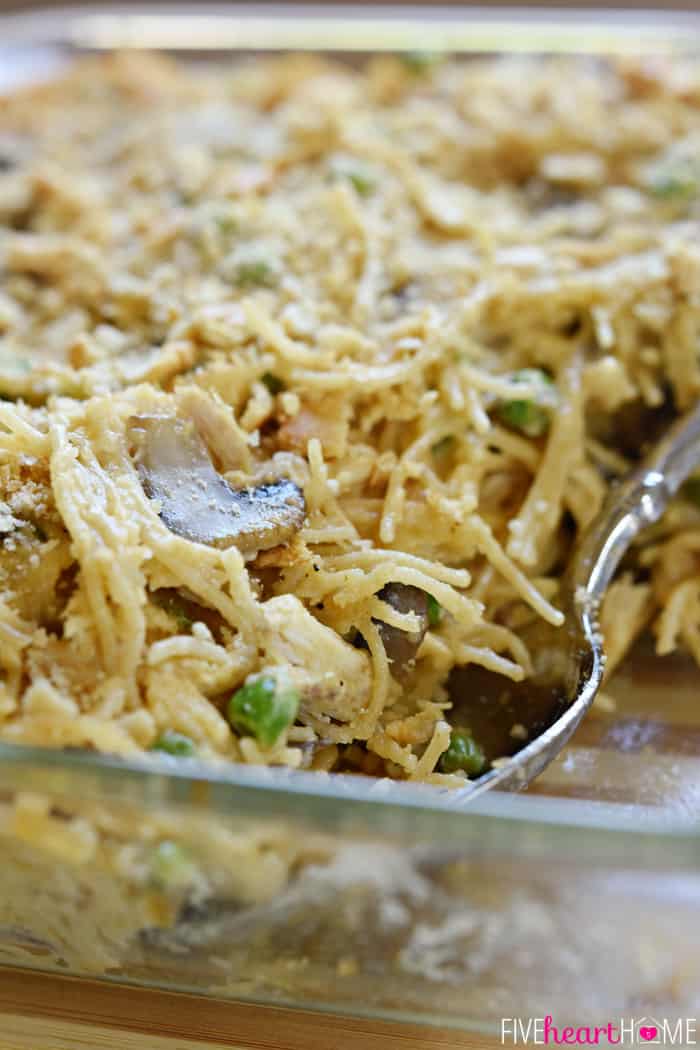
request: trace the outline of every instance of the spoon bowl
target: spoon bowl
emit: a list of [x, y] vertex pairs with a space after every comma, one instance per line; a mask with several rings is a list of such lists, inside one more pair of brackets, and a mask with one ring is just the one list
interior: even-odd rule
[[564, 583], [563, 600], [568, 657], [566, 677], [562, 685], [562, 711], [555, 720], [513, 756], [496, 761], [490, 770], [473, 783], [474, 795], [495, 787], [508, 790], [522, 789], [550, 764], [562, 750], [591, 706], [601, 686], [605, 667], [604, 640], [599, 629], [598, 614], [607, 589], [622, 558], [635, 538], [644, 528], [657, 522], [682, 484], [700, 465], [700, 408], [699, 404], [675, 422], [664, 436], [650, 451], [639, 466], [613, 487], [600, 513], [580, 541]]

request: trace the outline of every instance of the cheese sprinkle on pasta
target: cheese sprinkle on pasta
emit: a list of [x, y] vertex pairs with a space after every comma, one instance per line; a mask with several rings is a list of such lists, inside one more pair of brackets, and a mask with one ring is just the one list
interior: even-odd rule
[[[679, 63], [554, 59], [444, 60], [428, 66], [379, 56], [361, 70], [315, 57], [284, 57], [193, 69], [144, 55], [82, 61], [58, 81], [0, 101], [0, 740], [135, 755], [146, 749], [213, 760], [356, 771], [450, 784], [476, 773], [483, 756], [448, 685], [455, 667], [507, 685], [553, 675], [561, 636], [560, 581], [577, 538], [593, 519], [612, 481], [632, 465], [646, 443], [700, 394], [700, 137], [700, 69]], [[691, 485], [635, 551], [601, 613], [612, 667], [640, 631], [651, 624], [661, 654], [684, 645], [700, 660], [700, 504]]]

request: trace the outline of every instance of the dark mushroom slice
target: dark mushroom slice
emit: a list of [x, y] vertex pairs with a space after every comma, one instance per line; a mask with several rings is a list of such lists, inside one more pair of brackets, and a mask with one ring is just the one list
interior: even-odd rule
[[415, 631], [405, 631], [375, 619], [389, 661], [392, 676], [399, 681], [404, 681], [413, 669], [416, 654], [424, 638], [429, 626], [429, 606], [427, 594], [419, 588], [399, 583], [389, 583], [378, 592], [377, 596], [401, 614], [412, 613], [419, 618], [419, 628]]
[[25, 137], [2, 132], [0, 136], [0, 173], [10, 172], [24, 165], [31, 157], [33, 150], [33, 143]]
[[154, 591], [149, 592], [149, 598], [155, 605], [161, 608], [174, 619], [181, 633], [188, 633], [193, 623], [200, 622], [205, 624], [217, 642], [221, 642], [223, 637], [222, 629], [226, 626], [224, 619], [217, 610], [203, 606], [198, 600], [196, 596], [188, 592], [186, 588], [160, 588]]
[[160, 517], [172, 532], [188, 540], [219, 548], [234, 546], [247, 556], [288, 542], [302, 526], [306, 513], [304, 496], [298, 485], [286, 478], [249, 488], [235, 489], [216, 471], [205, 444], [193, 422], [165, 416], [137, 416], [130, 420], [129, 433], [135, 447], [135, 456], [142, 484], [147, 496], [160, 503]]
[[648, 448], [655, 443], [677, 416], [678, 412], [671, 389], [667, 387], [664, 391], [664, 399], [660, 405], [649, 406], [641, 398], [627, 402], [619, 406], [613, 414], [605, 413], [591, 413], [588, 422], [592, 435], [615, 449], [635, 462], [641, 459]]

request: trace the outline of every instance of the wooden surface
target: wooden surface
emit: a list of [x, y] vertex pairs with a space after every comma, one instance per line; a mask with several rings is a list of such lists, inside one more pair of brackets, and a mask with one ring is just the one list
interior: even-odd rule
[[490, 1050], [501, 1043], [497, 1040], [459, 1032], [274, 1008], [267, 1008], [90, 981], [47, 976], [27, 971], [0, 971], [0, 1050], [205, 1050], [351, 1050]]

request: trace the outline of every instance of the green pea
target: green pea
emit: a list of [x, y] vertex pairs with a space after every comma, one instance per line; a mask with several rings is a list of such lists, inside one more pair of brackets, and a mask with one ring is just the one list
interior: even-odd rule
[[421, 50], [412, 50], [401, 53], [399, 57], [405, 68], [412, 73], [417, 74], [424, 74], [433, 68], [440, 61], [440, 55], [434, 52]]
[[166, 612], [175, 620], [180, 631], [184, 632], [188, 632], [192, 626], [193, 620], [187, 613], [183, 605], [176, 594], [169, 590], [162, 592], [156, 591], [152, 593], [152, 598], [155, 603]]
[[353, 186], [355, 190], [360, 196], [365, 197], [370, 196], [374, 191], [376, 187], [375, 180], [369, 174], [358, 169], [355, 169], [347, 172], [347, 177]]
[[160, 751], [176, 757], [193, 757], [196, 753], [196, 749], [192, 740], [187, 736], [171, 729], [165, 729], [150, 746], [150, 750], [155, 751]]
[[676, 200], [688, 198], [696, 195], [698, 191], [698, 181], [690, 175], [682, 176], [668, 173], [664, 174], [660, 173], [651, 179], [648, 188], [652, 195], [660, 199], [669, 200]]
[[360, 197], [369, 197], [376, 189], [377, 185], [374, 173], [364, 164], [360, 161], [349, 158], [337, 158], [332, 162], [331, 169], [335, 177], [339, 179], [347, 179]]
[[499, 406], [498, 415], [502, 422], [513, 429], [518, 430], [531, 438], [542, 436], [548, 429], [550, 422], [550, 411], [553, 404], [553, 381], [547, 373], [540, 369], [524, 369], [515, 373], [512, 377], [513, 382], [539, 383], [542, 392], [539, 400], [519, 399], [504, 402]]
[[235, 280], [238, 285], [242, 287], [268, 286], [274, 283], [274, 274], [272, 266], [265, 259], [257, 259], [240, 262], [235, 269]]
[[173, 607], [170, 611], [177, 623], [179, 629], [183, 632], [189, 631], [192, 626], [193, 620], [181, 609], [175, 608]]
[[687, 203], [700, 192], [700, 153], [694, 137], [675, 142], [646, 169], [644, 183], [649, 193], [660, 200], [676, 203]]
[[439, 602], [431, 594], [427, 594], [427, 614], [430, 627], [435, 627], [439, 625], [445, 612]]
[[229, 209], [223, 208], [216, 212], [215, 221], [216, 225], [222, 234], [229, 235], [235, 233], [238, 227], [238, 223], [236, 215]]
[[467, 729], [452, 729], [450, 743], [447, 749], [442, 755], [439, 762], [440, 771], [449, 774], [464, 770], [470, 777], [477, 776], [483, 771], [486, 765], [486, 756]]
[[455, 439], [454, 435], [448, 434], [436, 442], [431, 447], [431, 451], [434, 456], [439, 457], [445, 455], [451, 451], [455, 443]]
[[276, 395], [285, 389], [285, 383], [271, 372], [265, 372], [261, 377], [261, 381], [272, 395]]
[[185, 885], [191, 882], [194, 873], [192, 861], [185, 849], [177, 843], [166, 840], [159, 843], [154, 849], [150, 859], [150, 880], [152, 885], [157, 888], [163, 890]]
[[227, 713], [229, 721], [236, 730], [255, 736], [259, 743], [266, 748], [273, 746], [286, 729], [294, 723], [298, 712], [300, 697], [295, 688], [269, 675], [263, 675], [248, 682], [234, 693], [228, 705]]

